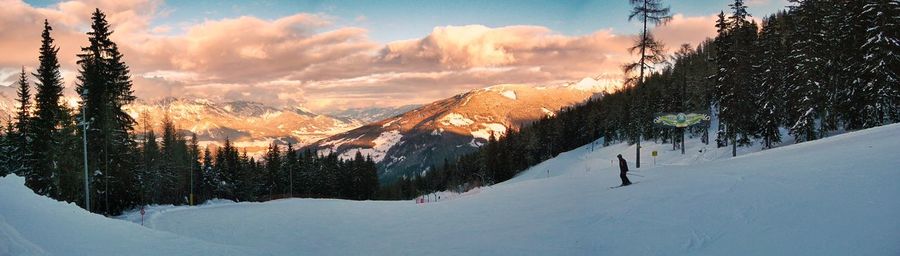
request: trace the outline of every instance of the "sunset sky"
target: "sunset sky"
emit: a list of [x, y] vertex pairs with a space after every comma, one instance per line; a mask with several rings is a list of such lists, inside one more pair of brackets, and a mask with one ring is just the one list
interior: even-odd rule
[[[73, 87], [76, 73], [75, 56], [79, 48], [87, 44], [86, 33], [91, 11], [95, 8], [103, 9], [116, 32], [112, 38], [120, 45], [131, 68], [137, 96], [148, 99], [170, 96], [199, 97], [222, 101], [249, 100], [280, 106], [303, 106], [321, 113], [331, 109], [424, 103], [475, 88], [502, 83], [556, 83], [599, 75], [617, 75], [623, 62], [633, 59], [626, 51], [640, 25], [627, 20], [628, 0], [564, 1], [170, 1], [136, 0], [35, 1], [0, 0], [0, 85], [11, 85], [22, 65], [31, 70], [36, 64], [43, 18], [49, 19], [58, 46], [67, 87]], [[695, 44], [714, 34], [715, 13], [728, 8], [729, 0], [669, 0], [674, 18], [669, 25], [653, 30], [670, 50], [683, 43]], [[748, 0], [749, 10], [757, 19], [788, 6], [787, 0]]]

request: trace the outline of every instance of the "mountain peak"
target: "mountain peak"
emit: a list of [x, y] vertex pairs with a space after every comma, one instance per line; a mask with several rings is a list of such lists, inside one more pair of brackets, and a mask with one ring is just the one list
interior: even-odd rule
[[444, 159], [453, 159], [458, 156], [475, 150], [486, 143], [491, 136], [504, 137], [509, 129], [516, 130], [529, 123], [555, 114], [563, 108], [582, 103], [607, 87], [605, 81], [592, 78], [588, 78], [576, 83], [548, 86], [538, 86], [530, 84], [498, 84], [458, 94], [448, 98], [436, 101], [398, 115], [329, 137], [309, 146], [326, 154], [334, 153], [342, 157], [351, 157], [357, 152], [373, 157], [382, 169], [382, 178], [389, 180], [406, 175], [419, 173], [432, 165], [441, 164]]
[[577, 82], [573, 83], [569, 83], [565, 85], [565, 86], [575, 90], [587, 91], [597, 93], [610, 93], [622, 86], [623, 80], [615, 76], [609, 75], [599, 75], [595, 77], [586, 77]]

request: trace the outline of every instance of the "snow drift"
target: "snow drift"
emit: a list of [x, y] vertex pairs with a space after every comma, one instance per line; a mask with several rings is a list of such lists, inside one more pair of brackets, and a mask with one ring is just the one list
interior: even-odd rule
[[0, 255], [222, 255], [247, 255], [250, 250], [227, 245], [215, 244], [177, 235], [167, 232], [149, 229], [134, 223], [107, 218], [101, 215], [89, 213], [75, 205], [57, 201], [36, 194], [24, 185], [24, 178], [12, 175], [0, 178]]

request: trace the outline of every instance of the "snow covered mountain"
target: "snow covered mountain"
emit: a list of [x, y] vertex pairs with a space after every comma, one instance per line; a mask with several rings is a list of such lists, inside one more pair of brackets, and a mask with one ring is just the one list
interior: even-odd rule
[[9, 119], [13, 117], [14, 113], [15, 113], [13, 105], [3, 99], [3, 95], [0, 95], [0, 124], [1, 122], [4, 127]]
[[671, 150], [670, 145], [645, 141], [643, 155], [649, 159], [651, 149], [660, 152], [656, 163], [632, 170], [634, 185], [609, 190], [619, 182], [617, 164], [611, 162], [617, 153], [634, 160], [634, 145], [618, 144], [592, 150], [590, 144], [565, 153], [527, 170], [511, 180], [436, 202], [417, 204], [412, 201], [358, 201], [323, 199], [294, 199], [241, 203], [215, 202], [200, 206], [150, 206], [142, 227], [138, 210], [114, 219], [88, 213], [74, 205], [36, 195], [25, 186], [23, 178], [12, 176], [0, 178], [0, 255], [115, 255], [125, 251], [132, 255], [451, 255], [897, 255], [900, 251], [900, 206], [895, 197], [899, 195], [900, 159], [894, 154], [900, 146], [900, 123], [758, 152], [758, 147], [736, 158], [729, 157], [729, 149], [710, 147], [694, 139], [687, 140], [687, 155]]
[[[365, 117], [366, 113], [343, 117], [317, 114], [300, 107], [292, 108], [278, 108], [254, 102], [241, 101], [220, 103], [201, 99], [163, 98], [165, 99], [148, 101], [139, 99], [124, 109], [139, 122], [135, 130], [142, 130], [142, 114], [147, 115], [146, 119], [158, 130], [161, 122], [167, 112], [179, 130], [197, 133], [201, 145], [214, 144], [221, 145], [225, 138], [230, 138], [237, 146], [246, 148], [249, 154], [256, 154], [264, 151], [267, 145], [276, 140], [282, 143], [292, 142], [301, 146], [360, 126], [367, 122], [356, 119], [356, 117]], [[5, 127], [6, 121], [14, 116], [18, 105], [15, 101], [15, 90], [3, 86], [0, 90], [0, 121]], [[78, 98], [66, 98], [71, 108], [77, 106]], [[369, 113], [381, 116], [380, 112], [374, 111]]]
[[202, 144], [221, 144], [226, 137], [235, 142], [238, 147], [242, 147], [252, 154], [264, 151], [267, 145], [276, 140], [283, 143], [292, 142], [301, 146], [323, 138], [358, 127], [363, 123], [352, 119], [345, 119], [313, 113], [303, 108], [276, 108], [259, 103], [242, 101], [218, 103], [202, 99], [189, 99], [167, 98], [151, 102], [140, 100], [126, 107], [126, 111], [140, 123], [145, 117], [157, 128], [167, 113], [178, 129], [196, 133]]
[[540, 118], [553, 115], [563, 108], [581, 103], [599, 93], [612, 90], [621, 83], [618, 79], [600, 78], [586, 78], [577, 82], [548, 86], [542, 86], [518, 84], [503, 84], [471, 91], [425, 105], [398, 116], [371, 123], [356, 129], [335, 135], [315, 143], [310, 146], [322, 153], [336, 153], [345, 158], [352, 157], [358, 151], [373, 158], [380, 166], [382, 181], [388, 181], [404, 175], [425, 172], [430, 166], [440, 164], [446, 159], [451, 160], [459, 155], [471, 152], [486, 142], [492, 134], [499, 137], [509, 129], [516, 129]]
[[5, 126], [8, 120], [15, 115], [15, 111], [17, 104], [15, 101], [15, 92], [12, 88], [4, 86], [0, 86], [0, 123], [2, 123], [2, 126]]
[[422, 106], [414, 104], [412, 105], [405, 105], [397, 107], [381, 107], [359, 108], [354, 108], [342, 110], [326, 112], [325, 114], [330, 116], [352, 120], [357, 120], [363, 123], [369, 123], [378, 121], [393, 117], [407, 112]]

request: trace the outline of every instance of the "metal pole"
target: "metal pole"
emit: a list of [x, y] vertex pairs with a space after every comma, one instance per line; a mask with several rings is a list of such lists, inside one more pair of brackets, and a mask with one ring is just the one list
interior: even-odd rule
[[[84, 174], [84, 180], [85, 202], [85, 208], [91, 213], [90, 195], [89, 184], [88, 163], [87, 142], [87, 131], [89, 124], [86, 118], [86, 103], [83, 103], [82, 110], [82, 122], [81, 124], [83, 128], [83, 138]], [[87, 96], [87, 90], [86, 88], [83, 95]]]
[[[683, 82], [681, 88], [681, 104], [682, 112], [687, 112], [686, 108], [686, 102], [687, 98], [686, 91], [687, 76], [687, 72], [686, 69], [683, 73]], [[683, 156], [685, 153], [685, 136], [686, 128], [688, 127], [684, 127], [682, 128], [681, 129], [681, 152]]]
[[640, 168], [640, 147], [641, 149], [640, 142], [641, 138], [642, 140], [642, 135], [639, 135], [639, 136], [636, 147], [636, 168]]
[[292, 176], [293, 172], [293, 165], [289, 163], [289, 197], [292, 198], [293, 198], [293, 180]]
[[190, 152], [192, 157], [189, 169], [190, 183], [190, 188], [189, 205], [192, 206], [194, 205], [194, 190], [193, 173], [193, 169], [194, 161], [195, 163], [197, 157], [194, 156], [194, 152]]
[[672, 141], [673, 151], [677, 149], [677, 145], [678, 145], [676, 137], [676, 132], [678, 128], [676, 127], [672, 127], [671, 132], [672, 138], [671, 136]]

